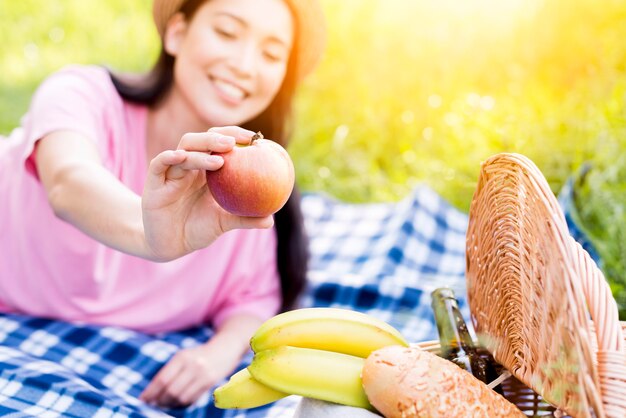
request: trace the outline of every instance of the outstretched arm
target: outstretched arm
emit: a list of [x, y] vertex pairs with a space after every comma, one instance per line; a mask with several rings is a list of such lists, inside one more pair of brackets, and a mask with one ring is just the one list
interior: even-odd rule
[[35, 155], [38, 172], [53, 210], [58, 217], [74, 225], [88, 235], [106, 245], [129, 254], [156, 261], [168, 261], [209, 245], [223, 233], [234, 228], [268, 228], [273, 224], [272, 218], [244, 218], [228, 214], [216, 204], [206, 186], [205, 170], [217, 170], [223, 165], [223, 159], [209, 152], [228, 152], [237, 142], [246, 143], [252, 133], [237, 127], [213, 128], [203, 133], [186, 134], [181, 140], [178, 149], [165, 151], [157, 155], [149, 165], [143, 196], [136, 195], [104, 167], [95, 145], [81, 134], [70, 131], [56, 131], [39, 140]]

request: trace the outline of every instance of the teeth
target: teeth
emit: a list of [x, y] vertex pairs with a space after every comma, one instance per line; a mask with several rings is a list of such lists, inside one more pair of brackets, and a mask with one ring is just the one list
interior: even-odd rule
[[223, 80], [215, 79], [214, 84], [225, 94], [233, 99], [237, 100], [241, 100], [245, 97], [245, 93], [243, 90], [236, 86]]

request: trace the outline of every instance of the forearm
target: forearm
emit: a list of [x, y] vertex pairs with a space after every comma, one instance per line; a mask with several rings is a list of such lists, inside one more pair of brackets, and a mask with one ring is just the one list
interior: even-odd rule
[[81, 163], [67, 165], [55, 173], [54, 181], [48, 191], [49, 201], [56, 215], [61, 219], [73, 225], [94, 239], [110, 247], [129, 254], [151, 260], [152, 256], [146, 244], [142, 219], [141, 198], [121, 183], [107, 170], [99, 164]]
[[141, 198], [124, 185], [102, 165], [101, 158], [95, 145], [92, 141], [78, 133], [69, 131], [57, 131], [47, 135], [38, 142], [34, 154], [39, 177], [46, 192], [51, 207], [57, 217], [71, 224], [99, 242], [123, 252], [145, 258], [151, 258], [146, 242], [142, 220]]
[[71, 131], [56, 131], [42, 138], [35, 152], [37, 168], [51, 205], [58, 217], [72, 224], [99, 242], [123, 252], [155, 261], [169, 261], [206, 247], [226, 231], [237, 228], [267, 228], [273, 225], [273, 217], [254, 218], [232, 215], [219, 207], [206, 187], [205, 170], [219, 170], [224, 162], [221, 156], [207, 155], [207, 151], [228, 152], [234, 146], [234, 139], [216, 131], [187, 135], [187, 142], [181, 140], [181, 149], [163, 151], [150, 161], [143, 186], [142, 196], [138, 196], [104, 167], [95, 143], [82, 135]]
[[239, 357], [243, 356], [250, 349], [250, 339], [254, 333], [263, 322], [260, 318], [250, 314], [236, 314], [225, 320], [223, 324], [217, 329], [215, 334], [208, 343], [222, 346], [231, 351]]

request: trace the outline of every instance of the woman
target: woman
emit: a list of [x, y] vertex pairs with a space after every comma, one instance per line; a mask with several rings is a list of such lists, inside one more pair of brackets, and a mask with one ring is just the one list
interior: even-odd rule
[[164, 406], [189, 404], [233, 370], [247, 350], [250, 334], [269, 316], [292, 307], [305, 282], [306, 247], [297, 193], [274, 218], [244, 218], [227, 213], [215, 203], [205, 183], [205, 170], [219, 170], [224, 160], [213, 152], [225, 153], [238, 143], [247, 143], [255, 130], [286, 146], [290, 106], [297, 82], [316, 64], [322, 52], [321, 9], [315, 0], [154, 0], [153, 10], [156, 26], [162, 40], [163, 49], [155, 68], [143, 78], [115, 75], [100, 67], [69, 67], [48, 78], [36, 92], [22, 128], [15, 131], [0, 153], [0, 270], [0, 311], [128, 327], [149, 333], [178, 330], [204, 323], [214, 326], [216, 334], [202, 346], [179, 351], [154, 378], [142, 394], [144, 401]]

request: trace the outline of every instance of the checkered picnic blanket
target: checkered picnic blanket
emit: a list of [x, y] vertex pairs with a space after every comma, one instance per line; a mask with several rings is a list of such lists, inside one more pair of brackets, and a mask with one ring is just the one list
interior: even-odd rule
[[[464, 316], [468, 317], [464, 283], [464, 251], [467, 216], [450, 206], [428, 187], [417, 187], [410, 196], [395, 204], [345, 204], [319, 194], [304, 195], [303, 202], [307, 229], [311, 237], [310, 285], [302, 306], [340, 307], [366, 312], [387, 322], [399, 329], [410, 342], [436, 339], [437, 335], [430, 307], [430, 291], [446, 284], [456, 291]], [[192, 406], [184, 409], [158, 410], [139, 401], [137, 397], [156, 373], [178, 349], [201, 344], [212, 336], [211, 330], [205, 327], [158, 335], [148, 335], [124, 329], [58, 321], [18, 315], [0, 315], [0, 415], [11, 417], [92, 417], [105, 418], [174, 416], [179, 417], [229, 417], [252, 418], [292, 417], [300, 397], [290, 396], [268, 406], [242, 411], [215, 409], [209, 392]], [[239, 367], [245, 367], [252, 358], [249, 352]]]

